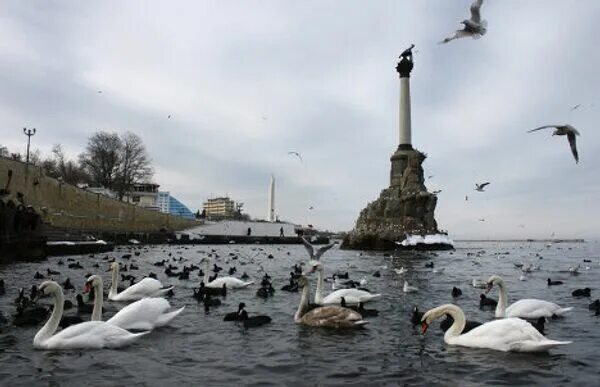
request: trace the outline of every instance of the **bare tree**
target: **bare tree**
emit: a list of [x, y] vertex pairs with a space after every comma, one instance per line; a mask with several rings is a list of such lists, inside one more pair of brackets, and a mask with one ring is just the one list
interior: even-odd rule
[[0, 156], [5, 157], [9, 157], [9, 155], [10, 155], [7, 147], [0, 145]]
[[121, 138], [122, 145], [120, 158], [120, 162], [117, 180], [117, 192], [119, 199], [122, 199], [127, 192], [131, 190], [132, 185], [136, 183], [147, 181], [153, 176], [153, 170], [151, 166], [151, 161], [141, 138], [137, 135], [131, 132], [126, 132]]
[[75, 162], [68, 159], [63, 150], [62, 146], [59, 144], [55, 144], [52, 149], [52, 157], [45, 158], [41, 163], [41, 165], [47, 175], [56, 178], [60, 177], [67, 183], [75, 185], [82, 183], [89, 183], [93, 180], [86, 172], [86, 171]]
[[117, 133], [97, 132], [88, 139], [88, 143], [86, 147], [86, 151], [79, 155], [80, 166], [90, 175], [94, 184], [110, 189], [115, 189], [120, 167], [123, 144]]

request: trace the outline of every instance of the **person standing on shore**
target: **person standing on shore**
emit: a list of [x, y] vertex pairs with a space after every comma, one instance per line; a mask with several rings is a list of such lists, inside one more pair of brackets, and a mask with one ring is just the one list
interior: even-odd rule
[[252, 231], [250, 226], [249, 228], [248, 226], [247, 232], [247, 236], [251, 236]]
[[280, 227], [280, 237], [284, 237], [284, 231], [283, 227]]

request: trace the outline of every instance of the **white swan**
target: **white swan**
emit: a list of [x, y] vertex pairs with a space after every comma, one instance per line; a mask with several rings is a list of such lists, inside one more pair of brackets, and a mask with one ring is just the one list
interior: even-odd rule
[[425, 313], [422, 318], [422, 333], [425, 333], [428, 327], [433, 320], [448, 314], [453, 318], [454, 322], [444, 335], [444, 341], [448, 344], [476, 348], [484, 348], [502, 351], [531, 352], [543, 352], [559, 345], [571, 344], [571, 341], [558, 341], [547, 339], [542, 335], [527, 321], [517, 318], [510, 318], [492, 321], [483, 324], [462, 335], [461, 333], [465, 326], [465, 315], [458, 306], [451, 304], [446, 304], [430, 310]]
[[174, 287], [164, 287], [160, 281], [152, 278], [145, 278], [117, 294], [117, 290], [119, 279], [119, 265], [116, 261], [111, 264], [112, 276], [112, 280], [111, 287], [109, 291], [108, 298], [113, 301], [134, 301], [142, 299], [142, 298], [162, 296], [168, 293]]
[[322, 262], [312, 260], [309, 264], [311, 267], [310, 273], [317, 272], [317, 284], [314, 302], [319, 305], [324, 305], [341, 304], [341, 298], [343, 297], [347, 304], [357, 304], [361, 302], [364, 303], [380, 298], [382, 294], [372, 294], [366, 291], [352, 288], [350, 289], [343, 289], [337, 290], [324, 297], [322, 294], [323, 289], [324, 271]]
[[529, 319], [537, 319], [541, 317], [545, 317], [549, 318], [555, 315], [559, 316], [571, 310], [573, 308], [562, 308], [557, 304], [542, 300], [536, 299], [523, 299], [518, 301], [507, 307], [508, 302], [507, 297], [507, 289], [504, 281], [500, 276], [493, 275], [488, 279], [486, 291], [487, 294], [495, 284], [499, 287], [499, 298], [495, 313], [496, 318], [511, 317], [517, 317]]
[[80, 323], [69, 327], [55, 334], [63, 313], [64, 301], [64, 295], [61, 287], [55, 281], [44, 281], [38, 289], [39, 293], [43, 295], [52, 295], [54, 299], [54, 304], [53, 311], [49, 319], [46, 323], [35, 336], [33, 340], [33, 346], [38, 349], [83, 349], [116, 348], [128, 345], [148, 333], [148, 332], [139, 333], [135, 334], [114, 325], [99, 321], [93, 321]]
[[[155, 328], [167, 325], [178, 315], [183, 311], [185, 307], [179, 309], [171, 312], [169, 302], [163, 298], [144, 298], [124, 307], [106, 322], [127, 330], [151, 330]], [[102, 278], [96, 275], [89, 277], [85, 284], [84, 293], [87, 293], [92, 287], [94, 290], [94, 307], [92, 312], [91, 321], [102, 321], [103, 293], [103, 285]]]
[[360, 314], [348, 308], [337, 306], [325, 306], [316, 308], [306, 312], [308, 308], [309, 288], [309, 283], [306, 277], [302, 276], [298, 280], [298, 285], [303, 288], [300, 303], [297, 311], [294, 316], [294, 320], [297, 324], [301, 324], [309, 326], [334, 328], [338, 329], [343, 328], [358, 328], [369, 323], [363, 319]]
[[222, 288], [224, 284], [227, 289], [238, 289], [245, 288], [254, 283], [253, 281], [246, 282], [234, 277], [229, 276], [216, 278], [215, 280], [209, 282], [209, 278], [210, 264], [211, 260], [209, 257], [205, 257], [200, 261], [205, 263], [204, 278], [204, 282], [206, 287], [211, 288]]

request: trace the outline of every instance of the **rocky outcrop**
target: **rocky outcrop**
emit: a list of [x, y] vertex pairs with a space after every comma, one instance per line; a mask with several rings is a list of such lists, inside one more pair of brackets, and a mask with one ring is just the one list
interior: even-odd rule
[[378, 199], [370, 203], [361, 212], [354, 228], [344, 239], [341, 248], [354, 249], [377, 250], [387, 250], [396, 248], [395, 241], [402, 241], [407, 234], [432, 234], [438, 232], [434, 213], [437, 202], [437, 196], [428, 192], [424, 182], [424, 173], [422, 165], [426, 157], [424, 153], [411, 149], [400, 149], [391, 157], [392, 165], [390, 187], [383, 190]]

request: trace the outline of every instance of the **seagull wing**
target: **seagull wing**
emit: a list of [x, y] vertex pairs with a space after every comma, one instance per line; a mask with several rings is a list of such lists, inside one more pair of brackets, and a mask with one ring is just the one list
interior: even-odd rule
[[484, 188], [486, 186], [490, 184], [490, 182], [486, 182], [479, 185], [480, 188]]
[[579, 131], [575, 128], [572, 126], [567, 124], [567, 125], [564, 126], [567, 128], [567, 132], [571, 132], [575, 134], [576, 135], [580, 135]]
[[316, 254], [315, 255], [315, 260], [320, 260], [320, 257], [328, 250], [332, 248], [335, 244], [336, 243], [332, 243], [318, 249]]
[[471, 5], [470, 9], [471, 15], [471, 21], [472, 21], [478, 24], [481, 22], [480, 8], [481, 8], [483, 1], [484, 0], [475, 0]]
[[303, 243], [311, 259], [313, 259], [314, 255], [314, 250], [312, 245], [303, 237], [301, 237]]
[[577, 104], [570, 109], [572, 111], [573, 111], [577, 109], [581, 106], [581, 104]]
[[469, 32], [464, 30], [457, 30], [453, 36], [446, 38], [442, 41], [440, 43], [444, 44], [456, 39], [472, 36], [472, 33]]
[[559, 126], [557, 125], [544, 125], [546, 126], [542, 126], [528, 131], [526, 132], [529, 133], [543, 129], [550, 128], [556, 128]]
[[577, 164], [579, 160], [578, 153], [576, 146], [576, 134], [572, 131], [567, 132], [567, 136], [570, 146], [573, 155], [576, 161]]

